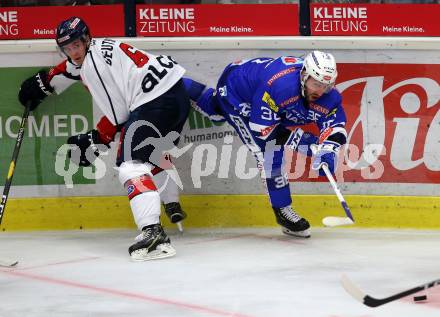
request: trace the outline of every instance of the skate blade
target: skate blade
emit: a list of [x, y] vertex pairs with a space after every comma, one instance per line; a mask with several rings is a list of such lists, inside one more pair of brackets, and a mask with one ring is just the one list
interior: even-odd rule
[[180, 221], [176, 223], [178, 230], [180, 233], [183, 233], [184, 230], [183, 225], [181, 221]]
[[310, 238], [311, 234], [311, 230], [309, 229], [308, 229], [301, 231], [292, 231], [286, 228], [282, 228], [282, 232], [287, 235], [296, 237], [305, 238]]
[[164, 243], [157, 246], [155, 250], [148, 252], [147, 248], [137, 250], [131, 253], [131, 259], [134, 261], [145, 261], [164, 258], [171, 257], [175, 255], [176, 254], [176, 250], [168, 243]]

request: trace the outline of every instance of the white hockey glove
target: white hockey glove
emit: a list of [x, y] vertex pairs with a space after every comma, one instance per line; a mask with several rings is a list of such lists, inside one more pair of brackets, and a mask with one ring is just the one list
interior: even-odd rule
[[334, 174], [337, 164], [338, 155], [341, 145], [335, 142], [329, 141], [324, 141], [323, 143], [318, 145], [315, 149], [316, 149], [312, 163], [312, 170], [318, 170], [320, 176], [325, 176], [325, 172], [320, 168], [325, 164], [327, 165], [330, 172]]

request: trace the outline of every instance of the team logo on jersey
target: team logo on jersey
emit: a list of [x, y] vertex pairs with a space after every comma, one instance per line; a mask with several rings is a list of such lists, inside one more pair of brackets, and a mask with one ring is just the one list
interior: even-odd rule
[[221, 87], [218, 88], [219, 94], [219, 95], [223, 97], [227, 96], [227, 87], [225, 86]]
[[310, 103], [309, 105], [310, 109], [311, 109], [317, 112], [327, 115], [329, 114], [329, 110], [322, 106], [318, 104], [314, 103]]
[[303, 60], [294, 57], [288, 56], [286, 57], [282, 57], [282, 59], [281, 59], [283, 63], [283, 64], [288, 65], [296, 64], [302, 61]]
[[130, 196], [135, 190], [135, 186], [134, 184], [130, 184], [127, 188], [127, 195]]
[[293, 67], [286, 69], [279, 72], [272, 76], [267, 82], [268, 85], [271, 86], [275, 80], [276, 80], [286, 75], [295, 71], [296, 71], [297, 68]]
[[268, 92], [265, 92], [262, 98], [262, 102], [263, 100], [270, 108], [272, 110], [276, 112], [278, 112], [279, 108], [276, 104], [277, 103], [273, 100]]

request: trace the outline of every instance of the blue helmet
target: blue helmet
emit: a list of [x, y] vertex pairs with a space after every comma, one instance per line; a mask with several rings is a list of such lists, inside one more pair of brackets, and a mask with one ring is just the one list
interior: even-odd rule
[[56, 38], [57, 44], [60, 48], [65, 45], [69, 44], [77, 39], [85, 39], [86, 35], [90, 37], [90, 32], [88, 27], [84, 21], [80, 18], [76, 17], [72, 17], [62, 22], [57, 26]]

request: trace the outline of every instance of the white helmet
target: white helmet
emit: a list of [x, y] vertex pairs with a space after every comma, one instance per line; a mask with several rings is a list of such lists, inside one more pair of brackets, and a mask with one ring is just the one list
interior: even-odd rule
[[305, 83], [310, 76], [322, 83], [328, 85], [328, 89], [327, 92], [331, 90], [335, 83], [337, 76], [336, 62], [334, 57], [332, 54], [319, 51], [313, 51], [305, 57], [303, 64], [301, 80], [302, 92], [303, 96], [305, 96]]

